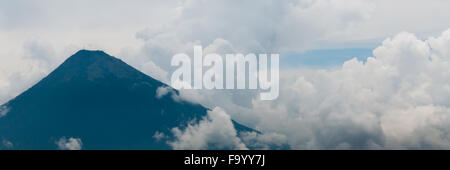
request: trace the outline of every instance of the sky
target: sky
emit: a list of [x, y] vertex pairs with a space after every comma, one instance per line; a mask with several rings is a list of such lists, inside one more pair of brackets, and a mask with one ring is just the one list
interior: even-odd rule
[[[177, 53], [192, 53], [194, 45], [202, 45], [205, 52], [226, 53], [280, 53], [280, 97], [273, 101], [260, 101], [255, 91], [241, 91], [191, 90], [181, 91], [181, 96], [215, 109], [209, 114], [211, 118], [233, 119], [266, 133], [261, 136], [250, 134], [240, 142], [235, 138], [226, 144], [242, 148], [242, 141], [264, 148], [287, 145], [294, 149], [371, 149], [388, 148], [397, 149], [450, 148], [450, 74], [448, 70], [450, 62], [450, 9], [450, 1], [442, 0], [350, 0], [346, 1], [332, 0], [294, 0], [278, 1], [274, 0], [214, 1], [196, 0], [160, 1], [134, 0], [130, 1], [108, 0], [90, 1], [86, 0], [70, 1], [46, 0], [36, 1], [18, 0], [14, 1], [0, 0], [0, 103], [6, 102], [30, 87], [49, 73], [68, 57], [80, 49], [99, 49], [119, 58], [149, 75], [167, 83], [173, 69], [170, 65], [171, 57]], [[215, 139], [208, 130], [220, 125], [214, 120], [190, 127], [184, 131], [174, 128], [174, 132], [181, 140], [170, 143], [175, 149], [202, 148], [205, 141], [191, 142], [190, 138], [208, 140]], [[236, 135], [231, 128], [225, 135]]]

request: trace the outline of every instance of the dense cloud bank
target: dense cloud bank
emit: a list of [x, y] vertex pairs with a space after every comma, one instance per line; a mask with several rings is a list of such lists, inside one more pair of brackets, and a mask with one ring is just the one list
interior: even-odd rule
[[347, 61], [339, 68], [331, 70], [311, 69], [301, 69], [285, 70], [281, 77], [281, 88], [279, 100], [271, 102], [254, 100], [251, 107], [242, 109], [249, 121], [264, 131], [278, 132], [285, 135], [290, 146], [296, 149], [377, 149], [381, 148], [390, 149], [450, 149], [450, 77], [450, 29], [439, 36], [421, 40], [412, 34], [404, 32], [386, 40], [373, 51], [374, 56], [368, 58], [365, 62], [354, 59]]
[[[356, 58], [345, 62], [341, 67], [329, 70], [321, 69], [298, 69], [284, 70], [281, 74], [281, 89], [279, 99], [272, 101], [260, 101], [256, 95], [249, 106], [243, 106], [232, 98], [229, 93], [213, 91], [201, 91], [194, 93], [190, 91], [182, 91], [182, 94], [203, 103], [223, 107], [229, 114], [262, 131], [265, 136], [259, 136], [255, 134], [246, 134], [241, 138], [243, 143], [256, 145], [260, 148], [279, 148], [286, 145], [293, 149], [450, 149], [450, 79], [450, 29], [437, 37], [431, 37], [425, 40], [420, 40], [411, 33], [403, 32], [391, 38], [384, 40], [381, 45], [373, 51], [373, 57], [369, 57], [366, 61], [358, 61]], [[187, 129], [184, 133], [173, 131], [182, 139], [186, 139], [184, 135], [194, 136], [192, 130], [204, 126], [204, 122]], [[219, 97], [222, 102], [208, 102], [208, 97]], [[201, 130], [195, 130], [199, 133], [204, 134]], [[194, 139], [206, 139], [196, 137]]]

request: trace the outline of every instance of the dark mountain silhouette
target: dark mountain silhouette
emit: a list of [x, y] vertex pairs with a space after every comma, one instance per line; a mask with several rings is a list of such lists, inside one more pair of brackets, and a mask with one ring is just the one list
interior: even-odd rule
[[[185, 127], [189, 121], [198, 120], [205, 116], [208, 109], [200, 105], [182, 101], [175, 101], [168, 95], [161, 98], [155, 98], [157, 88], [167, 85], [144, 74], [118, 59], [108, 55], [102, 51], [95, 51], [81, 50], [69, 58], [55, 70], [35, 85], [7, 103], [2, 107], [8, 109], [6, 116], [0, 118], [0, 141], [12, 142], [14, 149], [57, 149], [56, 141], [63, 137], [72, 137], [82, 139], [83, 149], [171, 149], [164, 140], [157, 140], [153, 137], [156, 131], [170, 136], [170, 129], [174, 127]], [[251, 129], [232, 121], [238, 131], [251, 131]]]

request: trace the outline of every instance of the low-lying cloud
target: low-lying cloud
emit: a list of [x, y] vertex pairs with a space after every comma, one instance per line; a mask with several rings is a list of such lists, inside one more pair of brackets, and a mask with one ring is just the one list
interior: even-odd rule
[[353, 59], [346, 62], [339, 68], [330, 70], [320, 69], [301, 69], [285, 70], [281, 77], [281, 87], [280, 98], [273, 102], [254, 100], [250, 109], [242, 108], [241, 113], [233, 114], [246, 120], [262, 131], [271, 131], [286, 134], [290, 146], [295, 149], [376, 149], [380, 148], [389, 149], [450, 149], [450, 73], [450, 29], [438, 37], [431, 37], [425, 40], [420, 40], [411, 33], [403, 32], [391, 38], [384, 40], [382, 44], [373, 51], [374, 56], [364, 61]]
[[[233, 99], [233, 93], [228, 93], [216, 91], [199, 91], [192, 93], [181, 90], [181, 95], [190, 96], [209, 107], [221, 106], [235, 119], [266, 134], [272, 134], [265, 137], [260, 136], [249, 138], [252, 134], [242, 135], [242, 142], [254, 144], [253, 148], [285, 148], [284, 144], [293, 149], [450, 149], [450, 72], [450, 29], [436, 37], [432, 37], [422, 40], [410, 33], [404, 32], [383, 41], [381, 45], [373, 51], [373, 56], [364, 61], [353, 59], [346, 61], [341, 67], [333, 69], [310, 69], [312, 68], [283, 70], [280, 75], [280, 97], [274, 101], [260, 101], [254, 94], [251, 104], [243, 106], [239, 101]], [[255, 139], [266, 142], [259, 144], [255, 142], [248, 142]], [[214, 102], [207, 99], [216, 98]]]
[[76, 138], [70, 137], [71, 138], [61, 137], [56, 143], [58, 147], [59, 150], [81, 150], [82, 148], [82, 142], [80, 138]]
[[4, 116], [6, 116], [6, 115], [10, 110], [10, 108], [5, 105], [1, 106], [0, 107], [0, 118]]
[[237, 136], [237, 133], [231, 120], [229, 115], [220, 108], [217, 107], [212, 110], [207, 112], [209, 113], [201, 120], [200, 120], [198, 124], [192, 124], [188, 125], [185, 129], [173, 128], [172, 131], [176, 139], [167, 143], [174, 149], [238, 149], [240, 150], [245, 149], [249, 149], [241, 141]]
[[1, 141], [0, 148], [0, 150], [7, 149], [13, 149], [14, 145], [11, 141], [4, 139]]

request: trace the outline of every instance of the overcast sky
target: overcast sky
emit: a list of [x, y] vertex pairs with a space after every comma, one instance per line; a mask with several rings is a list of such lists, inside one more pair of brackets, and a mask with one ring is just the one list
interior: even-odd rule
[[[329, 49], [344, 49], [337, 54], [349, 53], [370, 59], [363, 62], [349, 58], [341, 59], [331, 68], [282, 67], [280, 98], [270, 103], [259, 101], [253, 92], [186, 91], [181, 95], [211, 107], [222, 107], [211, 114], [225, 112], [235, 119], [254, 128], [267, 132], [268, 136], [257, 140], [274, 141], [287, 144], [294, 148], [450, 148], [450, 86], [449, 67], [450, 31], [450, 0], [345, 0], [257, 0], [205, 1], [201, 0], [159, 1], [137, 0], [128, 1], [110, 0], [79, 0], [75, 1], [45, 0], [36, 1], [24, 0], [0, 0], [0, 103], [6, 102], [45, 76], [69, 56], [80, 49], [100, 49], [123, 60], [153, 77], [165, 82], [172, 71], [168, 63], [175, 53], [192, 52], [194, 45], [203, 45], [206, 52], [280, 53], [282, 58], [288, 56], [290, 61], [310, 50], [327, 50], [326, 54], [313, 62], [330, 64], [333, 53]], [[350, 49], [367, 49], [357, 54]], [[174, 142], [177, 147], [185, 145]], [[211, 102], [210, 97], [218, 98]], [[178, 131], [179, 137], [184, 134]]]
[[[57, 50], [69, 46], [102, 48], [110, 53], [117, 54], [124, 48], [131, 46], [135, 47], [139, 42], [136, 38], [136, 33], [145, 29], [158, 29], [162, 27], [185, 26], [173, 29], [191, 29], [186, 37], [191, 41], [202, 40], [202, 44], [217, 38], [232, 39], [241, 35], [252, 34], [243, 37], [262, 43], [289, 46], [289, 50], [302, 50], [310, 48], [317, 43], [323, 43], [313, 48], [351, 47], [360, 45], [351, 41], [378, 41], [403, 31], [408, 31], [416, 34], [424, 38], [431, 35], [436, 35], [449, 27], [450, 20], [448, 8], [450, 1], [442, 0], [398, 0], [394, 1], [384, 0], [354, 0], [344, 1], [315, 0], [262, 1], [218, 1], [214, 2], [202, 1], [153, 1], [135, 0], [127, 2], [117, 0], [75, 1], [42, 0], [36, 1], [18, 0], [14, 1], [1, 0], [0, 5], [0, 29], [2, 52], [21, 48], [23, 43], [29, 41], [46, 41]], [[295, 47], [297, 41], [305, 41], [303, 46]], [[275, 43], [264, 42], [271, 40]], [[293, 40], [288, 37], [297, 38]]]

